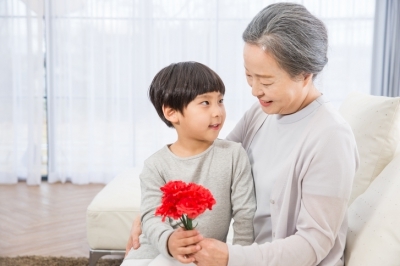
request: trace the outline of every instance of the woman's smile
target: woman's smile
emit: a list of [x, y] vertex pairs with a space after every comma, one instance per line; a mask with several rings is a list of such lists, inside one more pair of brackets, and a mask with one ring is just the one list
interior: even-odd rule
[[273, 102], [274, 101], [265, 101], [261, 99], [259, 99], [260, 104], [264, 107], [266, 107], [270, 106]]

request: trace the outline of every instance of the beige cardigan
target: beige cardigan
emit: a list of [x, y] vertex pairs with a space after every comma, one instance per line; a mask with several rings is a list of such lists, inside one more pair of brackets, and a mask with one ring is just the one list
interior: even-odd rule
[[[334, 108], [322, 96], [315, 100], [319, 106], [306, 126], [289, 159], [289, 166], [288, 176], [278, 176], [271, 192], [271, 201], [264, 204], [270, 204], [273, 236], [271, 243], [255, 244], [245, 247], [237, 245], [228, 245], [229, 253], [229, 266], [250, 265], [278, 265], [282, 266], [319, 265], [343, 265], [343, 254], [347, 230], [347, 205], [350, 195], [353, 178], [358, 166], [358, 156], [355, 139], [349, 126]], [[255, 135], [267, 117], [257, 103], [247, 112], [235, 128], [226, 138], [241, 143], [247, 152]]]

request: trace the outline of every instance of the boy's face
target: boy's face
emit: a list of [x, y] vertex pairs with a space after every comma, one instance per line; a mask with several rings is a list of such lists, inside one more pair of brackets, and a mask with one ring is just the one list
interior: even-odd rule
[[183, 111], [183, 114], [179, 113], [177, 114], [179, 118], [179, 126], [176, 127], [180, 138], [202, 141], [214, 141], [217, 137], [224, 123], [226, 115], [223, 100], [223, 95], [219, 92], [210, 92], [198, 96], [192, 101], [188, 105]]

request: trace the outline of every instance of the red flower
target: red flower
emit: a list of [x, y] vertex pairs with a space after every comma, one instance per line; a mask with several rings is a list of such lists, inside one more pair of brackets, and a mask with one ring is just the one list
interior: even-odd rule
[[202, 186], [194, 183], [186, 183], [182, 181], [169, 181], [160, 189], [163, 193], [161, 201], [162, 204], [156, 210], [155, 215], [162, 216], [162, 221], [165, 221], [166, 216], [176, 220], [180, 219], [187, 230], [193, 229], [192, 224], [192, 220], [199, 216], [201, 214], [207, 209], [212, 210], [212, 207], [216, 202], [210, 191]]

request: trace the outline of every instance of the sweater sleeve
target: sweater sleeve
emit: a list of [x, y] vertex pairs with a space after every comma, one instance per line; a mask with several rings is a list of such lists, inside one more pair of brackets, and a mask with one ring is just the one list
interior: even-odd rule
[[231, 190], [232, 213], [234, 234], [233, 239], [233, 244], [248, 245], [252, 244], [254, 240], [253, 220], [256, 208], [256, 204], [255, 197], [253, 180], [251, 172], [251, 168], [247, 154], [243, 148], [238, 144], [239, 150], [238, 155], [234, 160], [234, 165], [233, 180]]
[[264, 122], [268, 115], [260, 108], [259, 103], [255, 103], [250, 109], [246, 111], [244, 115], [239, 121], [236, 125], [234, 129], [230, 132], [226, 138], [228, 140], [236, 142], [241, 143], [245, 150], [248, 149], [254, 136]]
[[[331, 128], [319, 136], [319, 139], [315, 146], [306, 151], [309, 155], [307, 161], [303, 162], [299, 179], [301, 183], [301, 198], [299, 214], [296, 223], [296, 233], [283, 239], [275, 239], [272, 243], [256, 244], [245, 247], [237, 245], [228, 245], [229, 253], [229, 266], [248, 265], [278, 265], [282, 266], [299, 265], [317, 265], [326, 257], [333, 247], [337, 236], [343, 223], [347, 227], [346, 218], [347, 205], [350, 195], [353, 177], [358, 166], [358, 156], [354, 138], [349, 128], [344, 126], [337, 128]], [[339, 250], [337, 260], [343, 255]]]
[[161, 174], [157, 172], [155, 165], [147, 161], [144, 165], [143, 170], [140, 176], [141, 184], [141, 202], [142, 226], [143, 232], [153, 246], [158, 248], [159, 252], [165, 256], [170, 257], [167, 247], [167, 242], [169, 237], [174, 231], [170, 225], [162, 221], [160, 216], [155, 216], [155, 210], [161, 203], [162, 193], [160, 189], [165, 183], [165, 181]]
[[245, 133], [244, 130], [246, 127], [246, 123], [245, 118], [246, 120], [246, 115], [244, 115], [239, 121], [231, 132], [226, 136], [226, 140], [235, 141], [233, 142], [241, 143], [244, 138]]

